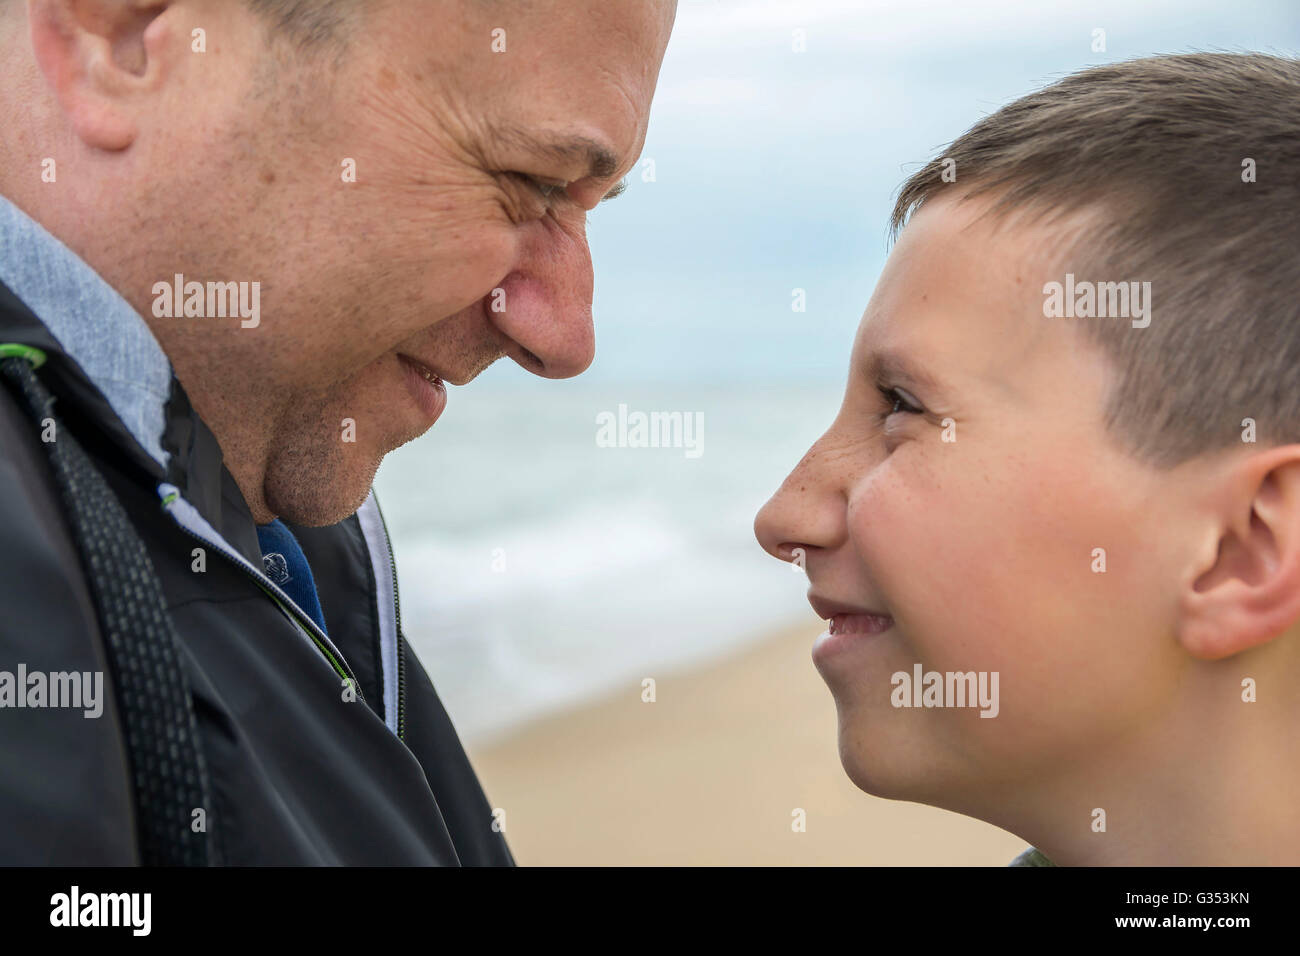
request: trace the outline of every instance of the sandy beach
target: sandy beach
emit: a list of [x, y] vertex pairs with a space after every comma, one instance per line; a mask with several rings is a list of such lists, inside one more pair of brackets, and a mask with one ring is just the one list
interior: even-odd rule
[[[533, 724], [514, 736], [469, 751], [493, 806], [504, 810], [508, 840], [520, 865], [1006, 865], [1027, 844], [1001, 829], [939, 809], [871, 797], [853, 786], [838, 763], [834, 701], [808, 658], [816, 625], [754, 645], [739, 655], [683, 674], [644, 674], [656, 680], [656, 702], [643, 703], [640, 679], [615, 696]], [[792, 811], [806, 810], [806, 832], [792, 832]]]

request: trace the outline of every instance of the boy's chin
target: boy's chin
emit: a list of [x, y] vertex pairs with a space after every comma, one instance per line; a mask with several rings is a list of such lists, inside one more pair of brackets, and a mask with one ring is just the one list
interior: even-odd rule
[[838, 746], [841, 766], [852, 783], [863, 792], [878, 798], [940, 805], [942, 801], [942, 787], [936, 778], [937, 764], [913, 741], [905, 741], [890, 733], [889, 720], [871, 720], [859, 710], [836, 702], [839, 717]]
[[896, 775], [883, 772], [881, 767], [859, 755], [846, 751], [841, 741], [841, 764], [850, 781], [860, 790], [869, 795], [883, 799], [913, 802], [925, 802], [915, 794], [905, 778], [901, 779]]

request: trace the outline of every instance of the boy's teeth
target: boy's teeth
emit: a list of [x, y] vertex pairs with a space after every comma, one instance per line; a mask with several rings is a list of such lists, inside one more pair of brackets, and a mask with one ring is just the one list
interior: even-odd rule
[[866, 613], [853, 614], [841, 613], [833, 616], [830, 621], [829, 630], [831, 634], [854, 633], [878, 633], [887, 629], [892, 625], [892, 618], [888, 615], [882, 615]]

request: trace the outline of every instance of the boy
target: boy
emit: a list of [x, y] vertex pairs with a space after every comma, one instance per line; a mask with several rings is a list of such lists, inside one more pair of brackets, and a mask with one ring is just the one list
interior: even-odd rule
[[1300, 60], [1252, 54], [1196, 54], [1143, 59], [1089, 69], [1015, 102], [980, 122], [903, 186], [892, 219], [897, 241], [857, 332], [845, 400], [836, 419], [758, 515], [755, 532], [767, 552], [806, 567], [814, 610], [831, 623], [812, 654], [837, 703], [841, 762], [856, 786], [877, 796], [921, 802], [977, 817], [1022, 836], [1037, 849], [1018, 864], [1300, 864], [1300, 563], [1300, 125]]

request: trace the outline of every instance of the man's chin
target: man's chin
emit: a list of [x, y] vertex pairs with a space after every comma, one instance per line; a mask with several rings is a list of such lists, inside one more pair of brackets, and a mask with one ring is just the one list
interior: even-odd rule
[[383, 456], [362, 460], [349, 456], [341, 460], [336, 457], [324, 456], [313, 463], [307, 457], [293, 456], [289, 462], [271, 462], [264, 484], [264, 496], [269, 510], [283, 521], [305, 527], [319, 527], [333, 525], [352, 515], [365, 502]]

